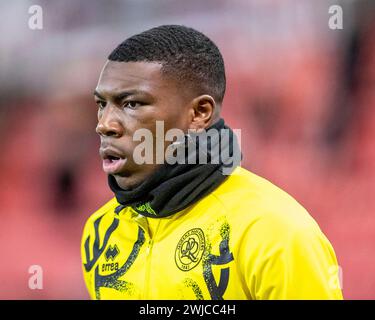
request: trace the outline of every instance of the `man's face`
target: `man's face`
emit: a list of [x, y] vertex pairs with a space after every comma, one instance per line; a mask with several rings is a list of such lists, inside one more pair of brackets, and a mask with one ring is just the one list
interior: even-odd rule
[[[108, 61], [102, 71], [95, 92], [95, 99], [98, 106], [98, 122], [96, 130], [100, 137], [101, 142], [100, 149], [100, 154], [103, 160], [103, 170], [108, 174], [113, 175], [121, 188], [130, 189], [138, 185], [154, 172], [157, 168], [157, 163], [137, 165], [133, 159], [133, 151], [140, 141], [133, 141], [133, 135], [135, 131], [142, 128], [150, 130], [155, 138], [155, 124], [157, 120], [164, 121], [164, 132], [174, 127], [186, 132], [189, 127], [189, 105], [190, 101], [175, 81], [164, 76], [161, 72], [161, 65], [157, 63], [143, 62], [120, 62]], [[153, 153], [155, 154], [155, 147]]]

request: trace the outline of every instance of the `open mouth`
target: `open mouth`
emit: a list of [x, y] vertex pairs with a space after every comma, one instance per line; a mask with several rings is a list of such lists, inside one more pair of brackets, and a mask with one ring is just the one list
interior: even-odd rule
[[127, 159], [126, 158], [122, 158], [114, 155], [110, 155], [108, 154], [103, 157], [103, 171], [107, 174], [114, 174], [119, 173], [125, 164]]
[[115, 161], [120, 160], [120, 157], [113, 156], [109, 155], [105, 160], [109, 160], [109, 162], [111, 162]]

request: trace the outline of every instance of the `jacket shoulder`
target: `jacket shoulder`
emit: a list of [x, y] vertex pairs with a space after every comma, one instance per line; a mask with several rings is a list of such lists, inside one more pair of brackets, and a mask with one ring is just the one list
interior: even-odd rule
[[85, 224], [84, 231], [86, 231], [89, 226], [90, 226], [98, 219], [109, 213], [114, 213], [114, 211], [119, 204], [118, 203], [115, 197], [111, 199], [106, 203], [102, 206], [96, 211], [90, 215]]
[[235, 170], [222, 185], [213, 192], [213, 196], [223, 205], [230, 216], [238, 216], [243, 222], [248, 221], [249, 223], [261, 220], [265, 222], [282, 225], [288, 229], [306, 227], [306, 225], [317, 227], [316, 223], [304, 207], [289, 194], [266, 179], [259, 176], [241, 167], [237, 167]]

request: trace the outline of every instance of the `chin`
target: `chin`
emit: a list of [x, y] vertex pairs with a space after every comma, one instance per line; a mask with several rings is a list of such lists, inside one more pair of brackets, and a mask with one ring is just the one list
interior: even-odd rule
[[133, 189], [143, 182], [143, 179], [142, 179], [136, 175], [114, 175], [115, 178], [117, 183], [120, 187], [121, 188], [125, 190], [129, 190]]
[[129, 171], [125, 171], [115, 175], [114, 176], [118, 185], [123, 189], [126, 190], [130, 190], [135, 188], [138, 186], [150, 176], [157, 170], [158, 166], [142, 166], [142, 170], [138, 170], [134, 171], [131, 174]]

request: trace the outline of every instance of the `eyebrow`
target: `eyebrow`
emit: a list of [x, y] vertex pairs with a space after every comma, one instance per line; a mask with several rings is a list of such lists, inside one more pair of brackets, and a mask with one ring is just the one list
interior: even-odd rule
[[[147, 94], [147, 92], [142, 91], [138, 90], [135, 90], [131, 91], [124, 91], [113, 95], [113, 98], [116, 100], [120, 100], [129, 96], [139, 94]], [[101, 99], [105, 100], [105, 98], [96, 90], [95, 89], [93, 94]]]

